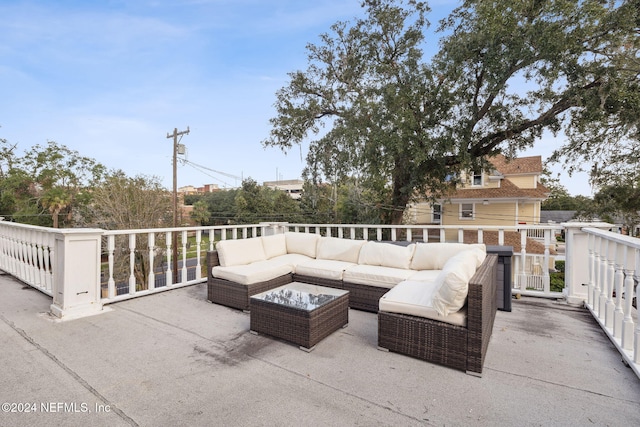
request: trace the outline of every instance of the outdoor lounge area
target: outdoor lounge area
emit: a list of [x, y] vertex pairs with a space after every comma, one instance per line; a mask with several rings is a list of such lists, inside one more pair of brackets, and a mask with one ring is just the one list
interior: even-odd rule
[[[268, 425], [337, 425], [601, 425], [640, 425], [640, 380], [622, 363], [618, 352], [587, 309], [538, 298], [513, 299], [512, 312], [498, 311], [481, 379], [403, 355], [378, 351], [376, 313], [349, 309], [349, 324], [323, 339], [310, 354], [286, 342], [250, 333], [250, 314], [208, 302], [204, 283], [108, 305], [101, 314], [68, 321], [58, 321], [50, 313], [51, 298], [5, 274], [0, 279], [0, 344], [3, 366], [0, 376], [0, 401], [15, 404], [16, 412], [0, 412], [0, 424], [15, 426], [54, 425], [76, 426]], [[36, 410], [26, 413], [24, 404], [35, 404]], [[22, 413], [16, 413], [20, 402]]]

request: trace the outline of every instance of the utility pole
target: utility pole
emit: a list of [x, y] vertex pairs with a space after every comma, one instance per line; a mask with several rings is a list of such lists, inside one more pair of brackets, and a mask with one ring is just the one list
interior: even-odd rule
[[[178, 136], [182, 137], [182, 135], [189, 134], [189, 127], [184, 131], [179, 131], [175, 127], [172, 134], [167, 133], [167, 139], [173, 138], [173, 194], [172, 192], [173, 200], [173, 227], [178, 228], [178, 208], [177, 185], [177, 165], [178, 143]], [[178, 280], [178, 261], [177, 238], [178, 234], [175, 230], [172, 234], [172, 249], [173, 279], [172, 283], [175, 284]]]

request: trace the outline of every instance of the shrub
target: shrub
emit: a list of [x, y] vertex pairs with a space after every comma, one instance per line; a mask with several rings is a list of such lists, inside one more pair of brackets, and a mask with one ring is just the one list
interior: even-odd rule
[[555, 292], [562, 292], [565, 286], [564, 272], [553, 272], [551, 273], [550, 274], [550, 291]]

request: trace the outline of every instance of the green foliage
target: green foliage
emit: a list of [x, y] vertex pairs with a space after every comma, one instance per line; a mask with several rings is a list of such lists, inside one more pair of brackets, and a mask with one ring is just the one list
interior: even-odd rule
[[628, 230], [633, 230], [635, 225], [640, 224], [640, 178], [636, 178], [636, 182], [617, 183], [605, 186], [598, 191], [594, 198], [595, 206], [595, 211], [601, 219], [610, 223], [617, 223], [622, 222], [623, 226]]
[[170, 193], [163, 187], [159, 177], [141, 175], [130, 177], [120, 170], [108, 172], [101, 184], [93, 188], [93, 204], [83, 212], [83, 217], [88, 225], [108, 229], [140, 229], [172, 226], [173, 211]]
[[565, 261], [561, 260], [557, 260], [559, 261], [555, 261], [555, 269], [559, 272], [565, 273]]
[[73, 227], [76, 221], [77, 213], [85, 208], [91, 201], [90, 191], [105, 173], [105, 167], [93, 159], [82, 156], [77, 152], [50, 140], [45, 146], [36, 145], [28, 149], [21, 158], [16, 153], [17, 145], [12, 145], [0, 138], [0, 215], [16, 221], [35, 225]]
[[193, 205], [193, 210], [191, 213], [191, 218], [193, 219], [201, 225], [205, 225], [209, 221], [211, 214], [208, 209], [208, 206], [206, 202], [202, 200], [198, 200]]
[[550, 291], [553, 292], [562, 292], [565, 286], [565, 273], [563, 272], [554, 272], [550, 273]]
[[426, 3], [415, 1], [363, 0], [366, 16], [351, 23], [339, 22], [331, 26], [331, 34], [322, 34], [320, 43], [307, 45], [309, 64], [306, 71], [291, 72], [289, 84], [278, 91], [271, 133], [264, 145], [288, 149], [314, 135], [307, 158], [308, 173], [314, 183], [325, 177], [335, 188], [348, 177], [356, 177], [379, 195], [381, 182], [389, 195], [382, 221], [400, 223], [406, 202], [419, 195], [444, 196], [449, 188], [446, 176], [460, 176], [460, 171], [484, 167], [486, 157], [501, 152], [508, 156], [533, 145], [545, 129], [556, 132], [563, 128], [570, 138], [568, 145], [560, 149], [554, 158], [565, 156], [574, 162], [591, 153], [612, 154], [624, 138], [637, 138], [640, 98], [638, 87], [638, 0], [616, 2], [559, 0], [523, 1], [501, 0], [490, 2], [467, 0], [441, 23], [440, 50], [430, 62], [424, 60], [421, 48], [428, 27]]
[[235, 219], [236, 223], [255, 223], [263, 221], [277, 221], [300, 222], [302, 217], [298, 202], [289, 197], [285, 192], [258, 185], [255, 180], [248, 178], [243, 181], [242, 186], [235, 195]]

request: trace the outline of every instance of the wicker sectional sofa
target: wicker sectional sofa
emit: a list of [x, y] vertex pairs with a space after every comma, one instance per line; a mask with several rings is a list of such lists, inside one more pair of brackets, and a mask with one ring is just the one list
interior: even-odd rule
[[402, 246], [389, 243], [322, 237], [316, 234], [288, 232], [284, 234], [218, 242], [215, 251], [207, 253], [208, 275], [208, 299], [212, 302], [248, 311], [250, 296], [293, 281], [303, 282], [349, 290], [349, 307], [378, 313], [378, 347], [476, 374], [481, 372], [497, 308], [496, 297], [496, 279], [497, 257], [486, 253], [485, 245], [471, 245], [456, 243], [419, 243]]

